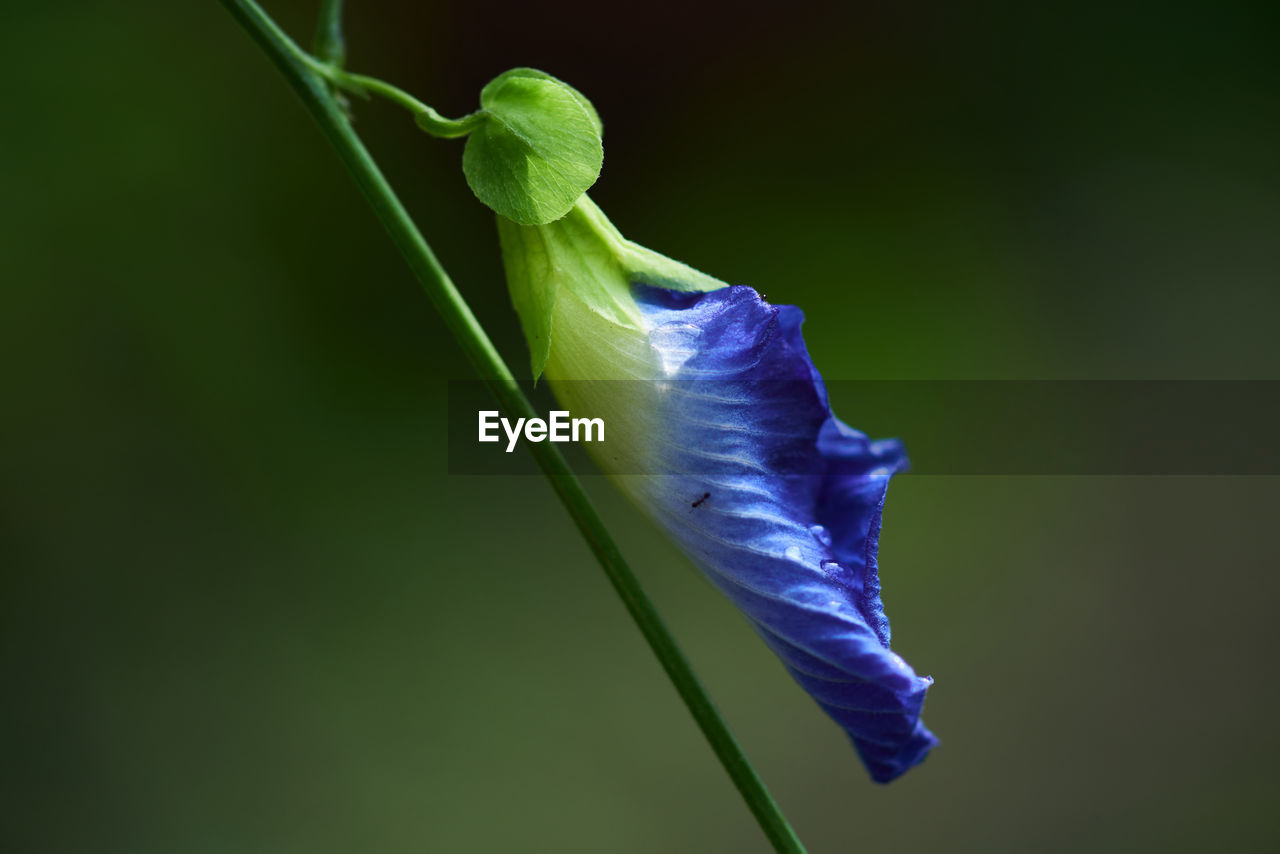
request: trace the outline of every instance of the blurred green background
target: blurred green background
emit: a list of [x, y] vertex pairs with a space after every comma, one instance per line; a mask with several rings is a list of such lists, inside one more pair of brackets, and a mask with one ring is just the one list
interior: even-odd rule
[[[1, 847], [8, 851], [249, 852], [359, 851], [764, 852], [759, 832], [546, 486], [536, 478], [445, 475], [445, 382], [470, 370], [291, 90], [216, 2], [6, 4], [0, 46], [9, 68], [0, 142], [0, 384]], [[349, 66], [396, 82], [451, 116], [471, 110], [483, 82], [512, 65], [540, 66], [587, 92], [605, 117], [606, 167], [593, 196], [630, 238], [807, 311], [809, 349], [828, 378], [1280, 379], [1280, 58], [1275, 4], [840, 4], [485, 4], [350, 2]], [[925, 713], [943, 746], [893, 786], [871, 785], [846, 741], [723, 600], [598, 478], [588, 486], [745, 747], [813, 852], [1276, 850], [1276, 627], [1279, 485], [1274, 478], [939, 477], [903, 476], [890, 491], [880, 562], [897, 651], [936, 680]], [[388, 103], [357, 104], [358, 128], [510, 363], [527, 374], [526, 353], [504, 290], [491, 217], [464, 187], [458, 143], [427, 139]], [[309, 40], [315, 2], [269, 2], [286, 31]], [[835, 399], [836, 411], [857, 426], [858, 401]]]

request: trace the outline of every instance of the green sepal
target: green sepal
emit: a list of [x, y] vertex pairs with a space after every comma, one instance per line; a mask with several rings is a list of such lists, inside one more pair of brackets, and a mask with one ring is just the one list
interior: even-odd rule
[[726, 283], [625, 239], [589, 197], [584, 194], [564, 217], [546, 225], [524, 226], [498, 216], [499, 236], [510, 295], [529, 345], [533, 378], [541, 377], [551, 352], [557, 304], [563, 289], [567, 289], [593, 314], [618, 329], [640, 330], [641, 316], [631, 292], [631, 283], [641, 283], [684, 291], [707, 291], [727, 287]]
[[486, 120], [470, 133], [463, 156], [463, 168], [468, 184], [479, 199], [503, 217], [525, 226], [546, 224], [563, 217], [598, 178], [603, 163], [602, 128], [598, 114], [579, 91], [536, 69], [516, 68], [498, 76], [484, 87], [479, 98]]

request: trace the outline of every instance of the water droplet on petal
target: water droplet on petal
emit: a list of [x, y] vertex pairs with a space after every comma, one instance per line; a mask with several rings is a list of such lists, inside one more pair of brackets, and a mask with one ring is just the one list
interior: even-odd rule
[[820, 568], [829, 578], [838, 583], [843, 585], [847, 585], [851, 582], [848, 576], [848, 570], [842, 565], [836, 561], [832, 560], [823, 560], [820, 564]]
[[822, 525], [816, 524], [809, 527], [809, 531], [820, 544], [824, 546], [830, 546], [832, 542], [832, 538], [830, 532]]
[[801, 550], [796, 546], [789, 546], [784, 550], [784, 555], [788, 560], [795, 561], [799, 561], [801, 558]]

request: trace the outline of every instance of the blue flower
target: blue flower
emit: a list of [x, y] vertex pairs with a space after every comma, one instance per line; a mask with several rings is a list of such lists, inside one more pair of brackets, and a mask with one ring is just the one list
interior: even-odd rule
[[585, 196], [568, 216], [549, 225], [526, 227], [499, 220], [509, 287], [530, 344], [535, 375], [545, 375], [562, 406], [605, 419], [609, 439], [595, 454], [597, 463], [699, 566], [713, 584], [737, 606], [795, 679], [848, 734], [874, 780], [887, 783], [923, 759], [936, 740], [919, 719], [929, 683], [889, 648], [889, 624], [881, 604], [876, 554], [887, 481], [907, 464], [900, 442], [872, 440], [833, 417], [824, 385], [800, 337], [803, 315], [796, 307], [769, 305], [751, 288], [725, 284], [625, 240]]

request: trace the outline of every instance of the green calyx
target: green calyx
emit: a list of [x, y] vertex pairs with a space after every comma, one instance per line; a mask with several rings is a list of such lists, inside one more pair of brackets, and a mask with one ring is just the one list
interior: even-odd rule
[[725, 283], [624, 238], [591, 199], [583, 194], [564, 217], [548, 224], [528, 226], [498, 216], [499, 235], [509, 290], [529, 346], [534, 379], [541, 377], [551, 352], [557, 305], [565, 289], [600, 320], [624, 329], [640, 330], [640, 313], [629, 287], [635, 282], [683, 291], [707, 291], [726, 287]]

